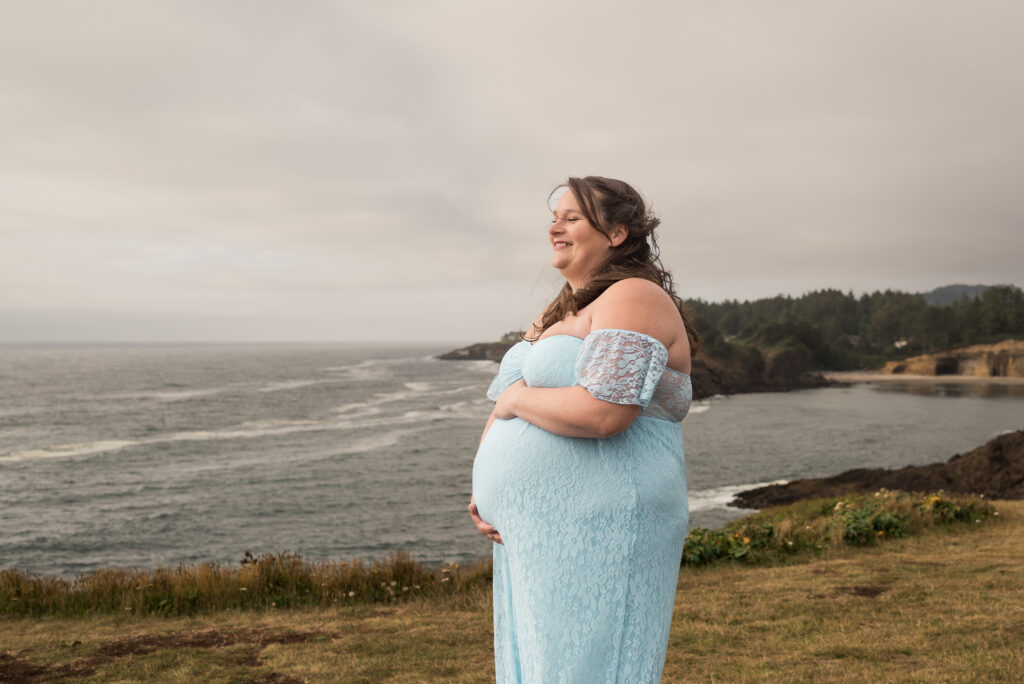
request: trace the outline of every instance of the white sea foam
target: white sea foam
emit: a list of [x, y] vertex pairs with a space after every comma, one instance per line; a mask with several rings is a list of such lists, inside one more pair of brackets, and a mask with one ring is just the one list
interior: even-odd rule
[[285, 381], [269, 383], [258, 390], [261, 392], [270, 392], [294, 389], [323, 383], [325, 380], [294, 380], [292, 381]]
[[786, 484], [786, 480], [777, 480], [777, 481], [725, 486], [688, 492], [689, 509], [691, 512], [726, 507], [739, 492], [773, 484]]
[[473, 360], [475, 361], [459, 362], [459, 366], [475, 372], [485, 373], [491, 375], [497, 374], [498, 364], [490, 360]]
[[396, 366], [400, 366], [418, 360], [414, 356], [405, 358], [369, 359], [353, 364], [348, 365], [324, 367], [322, 370], [337, 374], [342, 374], [352, 379], [363, 381], [375, 380], [392, 375], [391, 369]]
[[[350, 431], [371, 428], [390, 428], [395, 426], [420, 424], [421, 428], [442, 419], [450, 419], [453, 415], [436, 411], [411, 410], [403, 413], [386, 415], [374, 406], [363, 412], [349, 413], [326, 420], [277, 420], [249, 421], [230, 427], [213, 430], [182, 431], [133, 440], [101, 440], [93, 442], [53, 446], [40, 449], [16, 451], [0, 456], [0, 461], [20, 461], [33, 459], [84, 456], [119, 451], [127, 448], [157, 444], [194, 441], [212, 441], [253, 438], [313, 431]], [[389, 429], [388, 434], [395, 433]]]
[[366, 402], [353, 402], [351, 403], [347, 403], [332, 409], [334, 412], [342, 414], [352, 412], [358, 409], [369, 408], [376, 408], [374, 407], [370, 407], [370, 404]]
[[99, 396], [100, 399], [128, 399], [139, 400], [154, 399], [169, 402], [183, 401], [195, 398], [214, 395], [231, 390], [227, 387], [214, 387], [212, 388], [173, 390], [159, 390], [117, 393]]
[[386, 449], [392, 447], [398, 443], [402, 437], [411, 431], [400, 431], [390, 431], [386, 433], [374, 434], [351, 442], [338, 449], [335, 453], [347, 454], [368, 451], [377, 451]]
[[321, 429], [321, 423], [314, 421], [248, 421], [235, 426], [218, 430], [200, 430], [169, 433], [141, 439], [129, 440], [99, 440], [94, 442], [53, 446], [45, 448], [18, 451], [0, 456], [0, 461], [18, 461], [42, 458], [54, 458], [80, 456], [118, 451], [126, 448], [153, 444], [192, 441], [204, 441], [259, 437], [263, 436]]
[[42, 458], [65, 457], [88, 455], [117, 450], [138, 444], [140, 442], [128, 440], [105, 440], [88, 443], [60, 445], [44, 449], [35, 449], [13, 452], [7, 455], [0, 455], [0, 461], [18, 461]]

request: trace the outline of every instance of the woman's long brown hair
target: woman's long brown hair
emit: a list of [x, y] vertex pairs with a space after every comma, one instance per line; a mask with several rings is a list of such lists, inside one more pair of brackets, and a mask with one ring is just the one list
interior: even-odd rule
[[640, 194], [624, 181], [595, 176], [581, 178], [573, 177], [552, 191], [549, 202], [558, 190], [563, 188], [572, 193], [580, 206], [581, 212], [591, 225], [610, 239], [613, 228], [620, 225], [627, 227], [627, 237], [620, 245], [611, 249], [609, 258], [591, 277], [583, 287], [573, 292], [568, 281], [542, 315], [540, 329], [534, 328], [535, 340], [548, 328], [591, 303], [614, 283], [627, 278], [642, 278], [658, 284], [672, 298], [682, 318], [690, 346], [691, 356], [696, 355], [700, 345], [700, 337], [693, 325], [693, 315], [675, 291], [672, 276], [662, 265], [654, 230], [661, 222], [647, 208]]

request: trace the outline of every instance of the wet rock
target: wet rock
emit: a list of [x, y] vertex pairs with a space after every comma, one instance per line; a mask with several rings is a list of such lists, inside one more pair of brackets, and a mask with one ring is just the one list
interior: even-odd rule
[[758, 509], [787, 504], [803, 499], [832, 497], [876, 491], [881, 488], [906, 491], [927, 492], [943, 490], [949, 493], [980, 494], [992, 499], [1024, 499], [1024, 429], [999, 436], [965, 454], [954, 455], [947, 462], [918, 466], [909, 466], [897, 469], [867, 468], [852, 469], [831, 477], [795, 480], [784, 485], [770, 485], [740, 492], [729, 505], [737, 507]]

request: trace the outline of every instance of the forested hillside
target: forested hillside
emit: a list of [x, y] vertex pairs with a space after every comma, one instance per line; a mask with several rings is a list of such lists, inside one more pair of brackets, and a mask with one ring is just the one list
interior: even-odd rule
[[946, 306], [930, 306], [923, 295], [888, 290], [859, 296], [835, 290], [816, 291], [797, 297], [781, 296], [753, 301], [740, 302], [733, 300], [713, 303], [697, 300], [687, 301], [696, 314], [698, 327], [708, 354], [726, 357], [735, 353], [737, 345], [765, 348], [806, 349], [813, 369], [846, 370], [879, 366], [885, 361], [974, 343], [995, 341], [1009, 337], [1024, 338], [1024, 291], [1014, 286], [991, 286], [976, 297], [966, 296]]

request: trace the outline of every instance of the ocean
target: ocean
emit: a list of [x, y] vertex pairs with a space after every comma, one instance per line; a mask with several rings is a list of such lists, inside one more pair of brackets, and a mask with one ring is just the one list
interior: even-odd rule
[[[474, 451], [491, 405], [483, 393], [498, 366], [488, 361], [441, 361], [433, 358], [450, 346], [422, 344], [0, 346], [0, 567], [70, 578], [102, 567], [153, 567], [210, 561], [234, 564], [246, 553], [290, 551], [312, 560], [374, 559], [401, 548], [425, 563], [465, 562], [489, 555], [491, 544], [477, 534], [467, 515]], [[736, 491], [776, 480], [829, 475], [852, 467], [897, 466], [939, 461], [968, 450], [1005, 431], [1024, 427], [1024, 394], [1019, 386], [937, 385], [854, 385], [793, 392], [716, 397], [696, 402], [683, 424], [692, 526], [715, 527], [745, 512], [726, 505]]]

